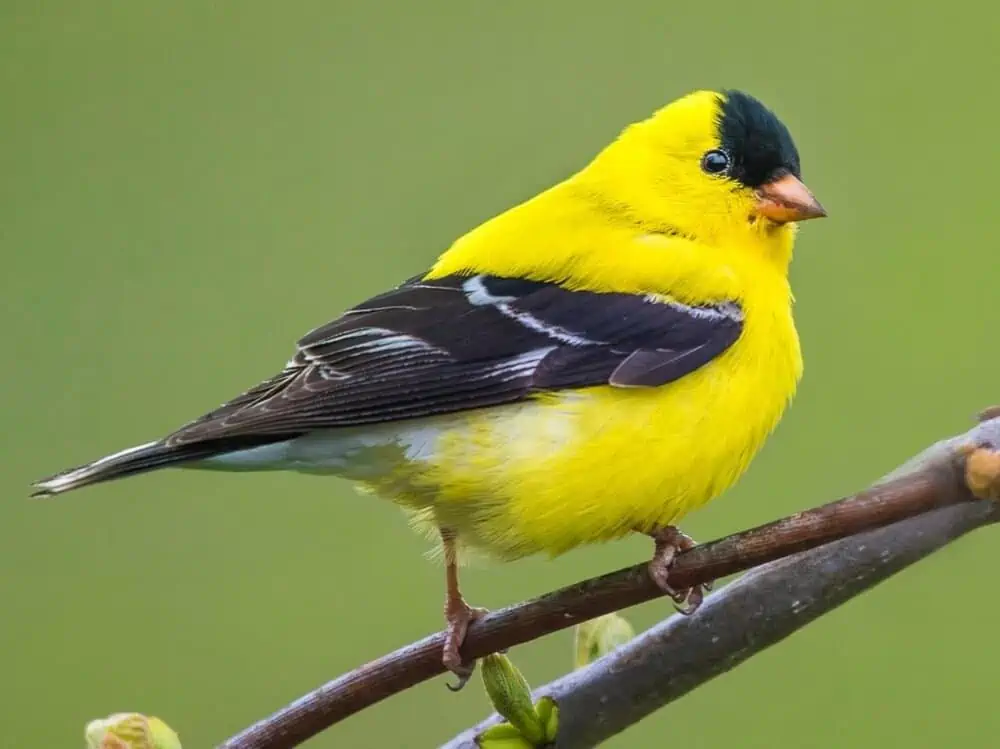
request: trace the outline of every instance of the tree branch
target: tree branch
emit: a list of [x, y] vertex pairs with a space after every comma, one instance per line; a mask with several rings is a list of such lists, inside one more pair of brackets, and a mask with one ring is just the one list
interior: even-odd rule
[[[856, 495], [697, 547], [678, 556], [670, 575], [671, 586], [684, 589], [950, 505], [960, 505], [872, 535], [783, 561], [732, 584], [714, 595], [692, 619], [672, 618], [649, 631], [622, 651], [547, 686], [560, 705], [559, 747], [590, 746], [786, 636], [799, 627], [967, 531], [997, 519], [993, 504], [975, 503], [965, 484], [965, 458], [959, 447], [974, 445], [1000, 446], [1000, 419], [984, 422], [960, 437], [937, 443], [873, 487]], [[289, 749], [350, 715], [443, 672], [441, 661], [443, 633], [437, 633], [367, 664], [324, 685], [220, 745], [221, 749]], [[533, 600], [489, 614], [471, 626], [462, 655], [477, 658], [663, 595], [641, 564], [573, 585]], [[468, 732], [448, 746], [469, 748], [475, 732]], [[596, 707], [610, 690], [622, 690], [605, 710]], [[622, 689], [622, 685], [641, 682], [650, 695], [642, 701], [643, 689]], [[725, 637], [712, 644], [711, 636]]]
[[[942, 508], [884, 528], [851, 537], [761, 566], [708, 598], [696, 614], [688, 619], [677, 614], [648, 630], [612, 654], [535, 690], [534, 699], [548, 694], [559, 707], [559, 731], [554, 749], [579, 749], [597, 745], [711, 679], [730, 670], [828, 612], [968, 532], [1000, 519], [997, 504], [990, 502], [975, 502]], [[441, 749], [476, 749], [475, 736], [502, 719], [495, 715], [447, 743]]]

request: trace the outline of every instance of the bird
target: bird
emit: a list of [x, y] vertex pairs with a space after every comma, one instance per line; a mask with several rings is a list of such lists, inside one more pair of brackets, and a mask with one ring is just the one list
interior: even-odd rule
[[424, 272], [351, 308], [302, 337], [282, 371], [167, 435], [35, 482], [34, 496], [47, 496], [168, 466], [227, 471], [284, 470], [342, 477], [403, 507], [418, 530], [437, 537], [444, 561], [446, 637], [441, 661], [464, 684], [475, 664], [464, 662], [460, 649], [470, 626], [484, 612], [467, 604], [459, 586], [458, 564], [477, 553], [509, 561], [539, 552], [554, 557], [579, 546], [640, 533], [654, 540], [649, 574], [689, 614], [702, 599], [702, 589], [674, 590], [667, 579], [675, 556], [695, 543], [675, 525], [683, 516], [724, 492], [738, 479], [780, 420], [798, 385], [803, 366], [788, 275], [798, 223], [827, 213], [802, 180], [799, 153], [785, 124], [759, 100], [741, 90], [694, 90], [627, 127], [580, 170], [458, 237]]

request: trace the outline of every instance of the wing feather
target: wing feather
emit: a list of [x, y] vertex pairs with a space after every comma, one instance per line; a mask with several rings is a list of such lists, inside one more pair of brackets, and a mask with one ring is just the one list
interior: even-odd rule
[[662, 297], [569, 290], [555, 283], [476, 275], [423, 280], [418, 278], [356, 306], [337, 319], [308, 333], [300, 340], [295, 354], [281, 373], [178, 430], [166, 440], [173, 445], [246, 436], [297, 435], [311, 430], [409, 419], [516, 402], [541, 392], [608, 384], [621, 387], [653, 387], [669, 383], [705, 365], [736, 342], [742, 332], [743, 312], [735, 302], [693, 307]]

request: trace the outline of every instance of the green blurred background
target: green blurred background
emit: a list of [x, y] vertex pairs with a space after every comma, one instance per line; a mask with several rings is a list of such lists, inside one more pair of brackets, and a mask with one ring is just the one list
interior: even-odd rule
[[[934, 439], [967, 428], [976, 409], [1000, 400], [997, 378], [995, 240], [998, 97], [990, 90], [999, 10], [985, 3], [908, 4], [903, 15], [886, 4], [847, 0], [817, 10], [809, 3], [519, 2], [411, 3], [4, 0], [0, 8], [0, 292], [4, 301], [0, 534], [0, 745], [14, 747], [79, 747], [84, 722], [114, 711], [139, 710], [165, 717], [192, 749], [206, 748], [330, 677], [440, 627], [441, 574], [397, 511], [333, 478], [164, 472], [44, 502], [27, 501], [28, 480], [168, 431], [277, 369], [297, 336], [353, 303], [424, 268], [458, 234], [578, 168], [624, 125], [694, 87], [745, 87], [778, 111], [798, 138], [807, 180], [832, 217], [803, 227], [793, 274], [807, 367], [797, 403], [744, 481], [725, 498], [687, 520], [685, 530], [704, 541], [858, 489]], [[615, 747], [815, 747], [992, 744], [1000, 725], [997, 697], [995, 535], [984, 532], [955, 545], [610, 741]], [[432, 747], [488, 712], [478, 684], [455, 697], [437, 679], [347, 721], [309, 744], [316, 747]], [[633, 539], [563, 557], [471, 569], [463, 578], [471, 601], [494, 608], [647, 557], [648, 543]], [[569, 670], [570, 634], [561, 633], [512, 652], [535, 685]], [[627, 613], [640, 627], [671, 610], [660, 602]]]

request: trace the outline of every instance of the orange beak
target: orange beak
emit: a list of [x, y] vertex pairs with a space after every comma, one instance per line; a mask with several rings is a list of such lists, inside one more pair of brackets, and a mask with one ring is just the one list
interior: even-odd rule
[[827, 215], [825, 210], [803, 183], [792, 174], [788, 174], [763, 185], [757, 189], [758, 201], [754, 212], [779, 224], [823, 217]]

